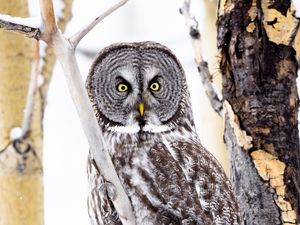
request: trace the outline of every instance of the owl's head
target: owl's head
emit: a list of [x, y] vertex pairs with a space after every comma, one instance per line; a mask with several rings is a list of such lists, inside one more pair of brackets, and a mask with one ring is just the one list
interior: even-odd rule
[[187, 106], [188, 97], [185, 76], [182, 67], [172, 52], [165, 47], [157, 43], [149, 42], [142, 42], [140, 43], [123, 43], [111, 45], [103, 50], [96, 58], [90, 70], [87, 80], [87, 87], [88, 93], [94, 107], [99, 122], [103, 129], [118, 132], [130, 133], [145, 132], [155, 133], [173, 130], [184, 116]]

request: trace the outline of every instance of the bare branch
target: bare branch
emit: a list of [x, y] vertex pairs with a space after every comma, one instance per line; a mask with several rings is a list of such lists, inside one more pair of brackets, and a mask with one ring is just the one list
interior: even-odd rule
[[52, 0], [40, 0], [40, 7], [42, 19], [44, 24], [44, 28], [42, 32], [42, 39], [49, 44], [48, 42], [51, 40], [51, 35], [57, 32], [58, 29], [56, 24], [55, 17], [54, 13]]
[[39, 43], [37, 40], [34, 44], [34, 57], [33, 55], [34, 62], [32, 66], [32, 68], [30, 82], [27, 96], [26, 105], [24, 110], [24, 114], [22, 128], [22, 137], [26, 137], [30, 130], [30, 127], [32, 119], [34, 104], [35, 98], [35, 94], [37, 90], [37, 81], [39, 73]]
[[[52, 47], [48, 45], [44, 50], [43, 57], [41, 60], [41, 68], [40, 75], [42, 76], [43, 80], [43, 84], [40, 88], [40, 95], [41, 93], [43, 99], [46, 99], [47, 97], [49, 85], [52, 77], [54, 67], [56, 60], [56, 56]], [[62, 10], [59, 14], [60, 15], [58, 19], [57, 18], [57, 23], [59, 30], [63, 33], [65, 30], [68, 22], [70, 21], [72, 13], [72, 8], [73, 0], [63, 0], [64, 4], [64, 8]], [[43, 107], [44, 109], [46, 105], [46, 101], [43, 101]]]
[[70, 40], [70, 41], [74, 47], [75, 48], [84, 36], [87, 34], [101, 21], [126, 3], [129, 1], [127, 0], [121, 0], [99, 16], [99, 17], [96, 18], [91, 22], [85, 26], [78, 32], [71, 37]]
[[53, 37], [53, 46], [58, 57], [58, 59], [62, 66], [70, 92], [80, 118], [83, 129], [90, 145], [92, 154], [102, 175], [104, 176], [105, 180], [111, 183], [115, 186], [116, 194], [116, 199], [111, 199], [118, 213], [123, 225], [131, 225], [135, 224], [135, 221], [131, 204], [121, 184], [108, 152], [106, 150], [106, 146], [101, 129], [99, 128], [97, 120], [83, 83], [82, 79], [75, 56], [73, 45], [64, 36], [57, 32]]
[[191, 38], [193, 47], [195, 54], [195, 61], [197, 65], [201, 78], [203, 87], [204, 87], [206, 94], [210, 101], [211, 105], [216, 112], [222, 117], [224, 117], [223, 106], [223, 100], [221, 96], [218, 92], [212, 80], [212, 76], [209, 71], [207, 62], [203, 60], [201, 46], [201, 35], [198, 28], [198, 23], [195, 18], [191, 16], [190, 9], [191, 0], [184, 0], [183, 6], [180, 10], [181, 14], [184, 16], [186, 25], [189, 29], [189, 34]]
[[31, 20], [31, 18], [22, 18], [12, 17], [8, 15], [0, 15], [0, 28], [5, 29], [5, 30], [14, 32], [19, 33], [27, 37], [32, 38], [39, 40], [41, 37], [41, 33], [39, 28], [38, 27], [34, 27], [27, 25], [29, 20]]

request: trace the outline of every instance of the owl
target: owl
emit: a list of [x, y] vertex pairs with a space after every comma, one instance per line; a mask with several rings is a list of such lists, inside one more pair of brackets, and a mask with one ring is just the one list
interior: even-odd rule
[[[100, 126], [103, 132], [107, 150], [110, 155], [122, 185], [132, 205], [137, 225], [236, 225], [240, 223], [238, 208], [230, 183], [220, 165], [216, 160], [201, 144], [195, 130], [190, 99], [184, 72], [181, 65], [174, 54], [166, 47], [154, 42], [142, 42], [140, 43], [124, 43], [114, 44], [102, 50], [95, 60], [90, 70], [87, 80], [86, 87]], [[90, 154], [88, 162], [88, 173], [90, 188], [90, 194], [88, 200], [89, 214], [93, 225], [112, 224], [122, 224], [114, 207], [109, 197], [109, 192], [105, 180], [95, 165], [94, 160]]]

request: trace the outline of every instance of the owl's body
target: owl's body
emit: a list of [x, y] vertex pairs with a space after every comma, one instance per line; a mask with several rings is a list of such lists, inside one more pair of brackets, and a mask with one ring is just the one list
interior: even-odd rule
[[[176, 58], [167, 48], [152, 42], [118, 44], [108, 47], [100, 53], [93, 65], [87, 83], [87, 88], [106, 142], [106, 146], [122, 184], [132, 204], [137, 225], [163, 225], [167, 224], [200, 225], [235, 225], [239, 224], [238, 208], [228, 180], [221, 167], [212, 155], [202, 147], [195, 131], [190, 102], [183, 70]], [[91, 193], [89, 197], [89, 212], [93, 225], [112, 224], [121, 224], [117, 214], [110, 200], [106, 183], [90, 157], [88, 169]]]

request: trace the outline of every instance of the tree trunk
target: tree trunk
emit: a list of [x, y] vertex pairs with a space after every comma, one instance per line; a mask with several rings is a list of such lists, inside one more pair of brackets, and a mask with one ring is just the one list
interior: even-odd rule
[[[40, 73], [43, 78], [43, 84], [35, 91], [34, 98], [34, 105], [33, 114], [28, 135], [18, 140], [14, 141], [10, 140], [10, 133], [13, 128], [22, 126], [25, 106], [31, 73], [33, 53], [35, 49], [33, 44], [34, 40], [26, 38], [20, 35], [0, 30], [0, 225], [40, 225], [44, 224], [43, 199], [43, 177], [42, 154], [42, 121], [45, 107], [48, 88], [51, 78], [52, 72], [56, 57], [51, 48], [46, 47], [41, 69]], [[27, 0], [0, 0], [0, 13], [8, 14], [21, 17], [28, 17], [28, 11]], [[60, 17], [57, 22], [61, 31], [65, 30], [67, 23], [71, 17], [71, 12], [73, 0], [63, 0], [64, 7]]]
[[[21, 127], [23, 119], [23, 111], [25, 107], [26, 99], [30, 77], [33, 52], [33, 41], [19, 35], [6, 32], [1, 30], [0, 37], [0, 140], [0, 225], [43, 225], [43, 182], [42, 163], [42, 127], [41, 100], [40, 96], [36, 96], [35, 101], [35, 106], [30, 135], [25, 140], [12, 142], [9, 137], [11, 130], [15, 127]], [[0, 0], [0, 12], [16, 16], [24, 17], [28, 16], [27, 0]]]
[[244, 224], [254, 225], [299, 224], [300, 206], [300, 158], [298, 120], [298, 98], [296, 82], [297, 68], [295, 36], [300, 22], [294, 16], [294, 8], [289, 1], [275, 0], [271, 1], [263, 0], [220, 0], [218, 12], [218, 46], [221, 51], [221, 69], [223, 77], [223, 94], [225, 101], [226, 115], [225, 138], [231, 159], [231, 177], [234, 184]]

